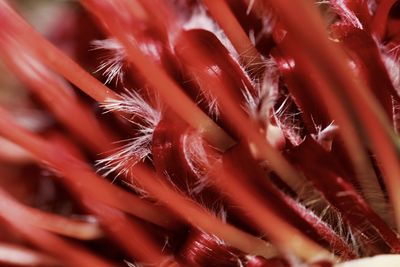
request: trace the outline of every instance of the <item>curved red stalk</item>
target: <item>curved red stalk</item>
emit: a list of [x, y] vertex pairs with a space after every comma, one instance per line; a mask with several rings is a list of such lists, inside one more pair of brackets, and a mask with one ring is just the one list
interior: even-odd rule
[[198, 267], [206, 266], [215, 267], [228, 267], [239, 266], [239, 261], [243, 261], [244, 255], [241, 255], [241, 252], [236, 251], [230, 247], [223, 244], [216, 238], [205, 233], [194, 231], [196, 232], [191, 233], [184, 246], [180, 254], [180, 255], [185, 261], [189, 266]]
[[[180, 190], [193, 197], [192, 190], [195, 188], [198, 181], [196, 174], [192, 172], [188, 164], [184, 159], [185, 156], [182, 152], [185, 140], [183, 134], [189, 126], [178, 119], [172, 118], [168, 118], [164, 114], [164, 117], [158, 124], [153, 134], [152, 143], [152, 161], [157, 174], [161, 176], [167, 174], [170, 181]], [[219, 196], [215, 194], [208, 194], [202, 191], [201, 200], [203, 206], [210, 208], [217, 204]]]

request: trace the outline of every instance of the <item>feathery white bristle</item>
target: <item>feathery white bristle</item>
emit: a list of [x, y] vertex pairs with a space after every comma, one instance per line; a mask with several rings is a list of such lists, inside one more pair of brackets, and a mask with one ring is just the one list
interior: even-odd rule
[[277, 77], [279, 77], [276, 73], [276, 66], [272, 59], [271, 59], [264, 62], [265, 66], [267, 66], [264, 76], [261, 83], [258, 82], [254, 84], [255, 92], [253, 93], [243, 84], [242, 93], [244, 97], [245, 101], [245, 109], [251, 118], [256, 121], [263, 122], [267, 125], [270, 119], [271, 113], [277, 97], [278, 95], [278, 81]]
[[334, 137], [337, 135], [339, 128], [338, 126], [333, 123], [335, 122], [331, 122], [328, 126], [323, 129], [320, 125], [316, 126], [316, 128], [318, 132], [317, 134], [311, 134], [311, 136], [326, 150], [330, 152]]
[[[125, 93], [121, 94], [119, 99], [108, 100], [103, 106], [107, 112], [113, 112], [122, 113], [128, 117], [123, 117], [130, 121], [137, 129], [137, 136], [123, 141], [127, 143], [115, 151], [111, 151], [111, 155], [103, 159], [97, 161], [97, 165], [100, 166], [99, 171], [106, 171], [105, 175], [115, 172], [119, 175], [121, 174], [125, 174], [137, 163], [148, 157], [151, 153], [151, 144], [154, 131], [161, 119], [161, 103], [156, 96], [154, 107], [145, 101], [137, 92], [125, 90]], [[140, 123], [133, 121], [134, 118], [140, 118]]]
[[320, 5], [326, 5], [330, 4], [330, 0], [321, 0], [319, 1], [315, 1], [315, 4]]
[[250, 14], [250, 13], [254, 6], [256, 0], [249, 0], [248, 2], [248, 6], [246, 12], [247, 15]]
[[392, 49], [387, 52], [383, 51], [381, 51], [381, 57], [383, 61], [390, 78], [393, 85], [397, 93], [400, 95], [400, 62], [398, 59], [397, 51], [400, 47], [395, 47], [397, 48]]
[[117, 176], [128, 173], [131, 168], [140, 161], [141, 161], [150, 155], [151, 149], [149, 142], [151, 142], [151, 135], [147, 135], [135, 137], [124, 141], [127, 143], [121, 147], [120, 146], [116, 152], [111, 151], [111, 155], [105, 158], [98, 160], [95, 165], [100, 166], [98, 170], [99, 172], [107, 171], [103, 174], [106, 176], [113, 172], [117, 173]]
[[211, 159], [205, 150], [204, 143], [200, 142], [194, 142], [185, 138], [183, 140], [183, 146], [185, 159], [193, 173], [196, 175], [197, 180], [195, 185], [190, 188], [189, 193], [192, 195], [198, 195], [207, 187], [211, 186], [212, 182], [209, 176], [208, 170], [211, 165], [211, 163], [219, 159], [213, 158]]
[[298, 120], [297, 122], [297, 117], [301, 112], [294, 113], [288, 112], [289, 106], [293, 103], [293, 99], [288, 95], [281, 105], [276, 109], [274, 113], [276, 119], [277, 125], [282, 131], [284, 135], [292, 144], [296, 146], [300, 145], [303, 139], [300, 133], [302, 129], [299, 125]]
[[317, 141], [324, 140], [331, 137], [332, 135], [336, 134], [339, 128], [337, 125], [335, 125], [333, 121], [330, 124], [323, 129], [322, 128], [321, 126], [316, 126], [316, 128], [318, 132], [316, 135], [313, 135]]
[[105, 83], [108, 84], [114, 80], [117, 84], [118, 82], [122, 83], [124, 78], [124, 70], [123, 70], [126, 60], [126, 53], [123, 47], [116, 39], [110, 38], [111, 39], [97, 40], [92, 41], [93, 46], [92, 50], [104, 50], [105, 54], [102, 58], [102, 60], [99, 66], [95, 72], [101, 72], [106, 78]]
[[153, 105], [150, 104], [145, 100], [142, 97], [138, 92], [131, 90], [125, 89], [125, 93], [120, 94], [120, 99], [110, 99], [105, 102], [102, 106], [108, 112], [115, 112], [133, 116], [138, 117], [146, 122], [150, 127], [154, 127], [158, 124], [161, 119], [162, 113], [161, 115], [162, 105], [160, 100], [157, 96], [153, 99], [155, 100]]
[[363, 29], [363, 25], [362, 24], [356, 15], [352, 11], [348, 9], [344, 0], [331, 0], [331, 6], [332, 6], [334, 10], [340, 10], [338, 11], [341, 16], [341, 19], [347, 24], [354, 26], [354, 27], [362, 30]]
[[[204, 103], [202, 102], [206, 103], [206, 105], [207, 111], [209, 116], [215, 119], [216, 119], [219, 117], [220, 113], [220, 111], [217, 99], [216, 97], [212, 95], [212, 93], [208, 90], [200, 90], [200, 94], [198, 97], [197, 104]], [[201, 84], [200, 81], [199, 84]]]
[[367, 3], [370, 13], [373, 14], [375, 13], [377, 8], [378, 4], [376, 0], [367, 0]]
[[135, 264], [130, 262], [126, 260], [124, 260], [125, 264], [129, 267], [143, 267], [143, 266], [139, 264]]
[[273, 87], [269, 82], [265, 82], [262, 86], [255, 86], [256, 90], [255, 94], [251, 93], [249, 89], [244, 85], [243, 88], [242, 93], [244, 97], [245, 101], [245, 109], [253, 120], [265, 122], [268, 122], [271, 114], [271, 110], [275, 102], [276, 96], [276, 91], [271, 88]]

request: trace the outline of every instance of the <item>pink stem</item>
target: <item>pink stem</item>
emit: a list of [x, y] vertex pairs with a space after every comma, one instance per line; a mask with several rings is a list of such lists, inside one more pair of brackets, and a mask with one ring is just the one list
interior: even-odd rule
[[[131, 255], [147, 262], [158, 262], [163, 261], [164, 257], [158, 248], [147, 234], [134, 224], [129, 224], [126, 218], [116, 210], [106, 205], [108, 205], [118, 208], [124, 211], [129, 211], [138, 217], [168, 228], [176, 226], [175, 219], [170, 217], [167, 213], [153, 205], [142, 200], [133, 195], [107, 183], [105, 180], [95, 174], [86, 164], [64, 150], [59, 146], [55, 146], [51, 143], [30, 132], [25, 131], [15, 124], [5, 110], [0, 109], [0, 133], [12, 141], [28, 150], [39, 159], [47, 163], [61, 173], [64, 177], [63, 182], [74, 192], [87, 208], [98, 216], [101, 222], [105, 223], [105, 227], [117, 235], [113, 235]], [[133, 247], [126, 246], [131, 243], [134, 238], [142, 241], [135, 243], [142, 245]], [[95, 200], [100, 203], [91, 202]], [[85, 201], [89, 196], [90, 200]]]
[[34, 226], [48, 231], [67, 236], [73, 238], [84, 240], [90, 240], [99, 238], [103, 236], [103, 232], [99, 226], [97, 222], [87, 222], [79, 220], [67, 218], [62, 216], [46, 212], [36, 209], [28, 207], [25, 207], [21, 205], [20, 209], [24, 209], [25, 214], [29, 217], [28, 223]]
[[62, 264], [56, 259], [40, 252], [17, 245], [4, 243], [0, 243], [0, 262], [7, 266], [11, 265], [12, 266], [40, 266], [44, 267], [59, 266]]
[[[302, 57], [304, 62], [308, 61], [307, 64], [317, 66], [315, 73], [331, 86], [329, 91], [320, 89], [321, 97], [327, 105], [331, 103], [336, 103], [336, 108], [330, 107], [330, 111], [339, 122], [343, 140], [351, 138], [357, 142], [361, 148], [360, 139], [357, 135], [358, 131], [353, 123], [349, 125], [352, 132], [351, 136], [345, 135], [343, 130], [347, 130], [346, 125], [342, 125], [342, 119], [349, 114], [357, 115], [357, 120], [363, 127], [375, 151], [378, 160], [382, 167], [383, 174], [394, 210], [398, 228], [400, 228], [400, 196], [399, 192], [400, 184], [400, 168], [397, 147], [393, 131], [382, 109], [373, 97], [371, 93], [366, 90], [361, 82], [354, 79], [351, 70], [348, 66], [347, 58], [342, 51], [332, 44], [327, 37], [323, 22], [315, 8], [310, 3], [301, 1], [271, 0], [271, 3], [287, 28], [296, 46], [301, 52], [293, 53], [297, 57]], [[352, 155], [355, 159], [361, 155]], [[341, 114], [346, 109], [346, 115]]]
[[81, 102], [70, 87], [45, 67], [40, 62], [30, 51], [29, 47], [23, 47], [25, 44], [16, 45], [0, 42], [2, 49], [1, 53], [7, 64], [27, 86], [42, 99], [56, 117], [70, 129], [76, 135], [81, 138], [84, 144], [97, 153], [102, 153], [113, 148], [113, 141], [117, 139], [110, 130], [100, 125], [98, 120], [90, 109]]
[[98, 81], [62, 52], [44, 38], [38, 33], [17, 14], [4, 0], [0, 0], [0, 23], [2, 26], [0, 29], [0, 34], [4, 34], [16, 37], [23, 42], [29, 44], [30, 48], [34, 50], [38, 57], [53, 70], [63, 76], [72, 83], [94, 99], [99, 102], [103, 102], [108, 99], [117, 99], [118, 95]]
[[71, 266], [93, 266], [110, 267], [114, 265], [105, 261], [90, 253], [85, 249], [75, 244], [73, 245], [52, 234], [38, 228], [34, 227], [27, 223], [30, 216], [26, 214], [19, 204], [18, 204], [4, 191], [0, 188], [0, 217], [10, 224], [10, 226], [26, 237], [29, 241], [39, 247], [43, 250], [58, 257], [71, 264]]
[[64, 181], [68, 186], [73, 188], [80, 195], [85, 196], [89, 196], [102, 202], [143, 219], [166, 228], [173, 228], [176, 226], [175, 219], [165, 211], [153, 204], [147, 202], [115, 186], [110, 184], [101, 177], [95, 174], [91, 168], [74, 156], [70, 154], [61, 147], [54, 145], [34, 134], [26, 131], [16, 124], [7, 112], [0, 108], [0, 134], [29, 151], [39, 159], [47, 163], [62, 173], [66, 179]]

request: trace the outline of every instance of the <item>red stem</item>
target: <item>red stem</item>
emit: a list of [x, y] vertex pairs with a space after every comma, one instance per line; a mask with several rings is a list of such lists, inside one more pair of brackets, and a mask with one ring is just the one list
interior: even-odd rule
[[99, 123], [98, 119], [93, 114], [89, 107], [83, 104], [74, 93], [72, 89], [44, 66], [40, 62], [30, 50], [29, 47], [24, 47], [24, 44], [16, 45], [0, 42], [2, 49], [2, 57], [9, 67], [28, 87], [42, 99], [56, 117], [71, 130], [74, 134], [82, 139], [82, 143], [86, 145], [96, 153], [103, 153], [110, 150], [114, 147], [113, 143], [116, 138], [112, 132]]
[[91, 168], [77, 158], [61, 147], [53, 144], [32, 133], [26, 131], [17, 125], [5, 110], [0, 109], [0, 134], [29, 151], [39, 159], [47, 163], [61, 173], [65, 177], [62, 181], [78, 195], [80, 200], [88, 197], [95, 199], [103, 203], [116, 208], [163, 227], [171, 229], [177, 226], [176, 221], [171, 215], [155, 205], [145, 201], [109, 183], [94, 173]]
[[6, 221], [15, 229], [31, 242], [43, 250], [58, 257], [71, 264], [71, 266], [93, 266], [110, 267], [114, 265], [92, 254], [82, 247], [76, 244], [73, 245], [56, 236], [38, 228], [32, 226], [28, 224], [30, 216], [24, 212], [20, 205], [11, 198], [7, 193], [0, 189], [0, 217]]
[[141, 164], [137, 164], [133, 167], [131, 172], [135, 174], [135, 178], [144, 189], [162, 202], [169, 206], [170, 209], [194, 226], [209, 234], [214, 235], [222, 240], [231, 246], [251, 255], [260, 255], [266, 258], [270, 258], [276, 256], [276, 251], [274, 247], [262, 240], [254, 237], [228, 224], [224, 223], [209, 213], [201, 206], [190, 200], [177, 192], [163, 181], [167, 179], [166, 177], [155, 177], [155, 174], [153, 173]]
[[237, 173], [231, 165], [229, 168], [217, 164], [214, 168], [213, 172], [213, 176], [216, 181], [219, 188], [230, 196], [230, 200], [245, 211], [247, 215], [257, 224], [281, 251], [290, 251], [294, 253], [299, 257], [309, 262], [311, 262], [323, 259], [333, 259], [333, 255], [311, 240], [297, 229], [293, 227], [284, 220], [275, 214], [257, 198], [257, 194], [248, 189], [247, 185], [240, 182], [237, 178]]
[[[376, 153], [378, 161], [382, 166], [383, 175], [395, 213], [396, 222], [400, 229], [400, 196], [398, 192], [400, 187], [400, 168], [396, 141], [390, 125], [381, 108], [368, 90], [366, 90], [361, 82], [354, 79], [347, 63], [347, 59], [343, 52], [331, 43], [327, 37], [323, 22], [316, 9], [310, 2], [270, 0], [271, 3], [287, 28], [295, 44], [301, 52], [292, 53], [298, 57], [303, 57], [303, 62], [316, 66], [315, 73], [331, 86], [329, 91], [320, 89], [321, 97], [327, 105], [332, 102], [336, 103], [336, 108], [329, 107], [334, 118], [338, 120], [343, 140], [350, 138], [358, 143], [358, 147], [363, 147], [358, 140], [363, 140], [363, 135], [356, 136], [358, 131], [354, 123], [347, 123], [352, 128], [347, 129], [346, 125], [342, 125], [345, 116], [348, 118], [350, 113], [355, 115], [358, 122], [368, 136]], [[343, 131], [349, 130], [353, 132], [351, 136], [345, 135]], [[353, 159], [361, 156], [353, 154]], [[342, 110], [346, 110], [344, 115]]]
[[255, 47], [251, 42], [247, 35], [225, 1], [203, 0], [204, 3], [213, 17], [223, 30], [231, 42], [235, 49], [238, 53], [241, 61], [245, 68], [250, 70], [251, 74], [256, 74], [263, 75], [263, 68], [262, 59], [260, 55]]
[[121, 42], [125, 49], [129, 59], [147, 80], [150, 85], [158, 92], [166, 104], [193, 127], [203, 134], [206, 139], [213, 145], [223, 151], [230, 147], [235, 143], [233, 139], [226, 134], [221, 128], [204, 113], [201, 110], [163, 70], [143, 54], [135, 42], [132, 42], [132, 30], [127, 26], [128, 22], [122, 21], [120, 14], [120, 10], [116, 10], [112, 1], [108, 2], [93, 0], [84, 0], [82, 1], [89, 11], [96, 15], [107, 29], [111, 33]]
[[[6, 137], [11, 141], [25, 148], [41, 160], [46, 162], [61, 173], [64, 177], [63, 182], [78, 196], [77, 199], [82, 202], [90, 211], [97, 215], [106, 228], [113, 233], [112, 237], [118, 241], [127, 250], [129, 254], [146, 262], [159, 262], [164, 261], [164, 257], [161, 253], [159, 248], [153, 242], [146, 232], [138, 226], [128, 222], [124, 215], [110, 206], [118, 208], [124, 211], [129, 211], [133, 214], [139, 217], [167, 228], [172, 227], [176, 227], [175, 218], [171, 218], [169, 214], [153, 205], [142, 200], [130, 193], [124, 191], [108, 183], [102, 178], [97, 176], [87, 165], [59, 147], [42, 139], [34, 134], [25, 131], [15, 124], [5, 110], [0, 110], [0, 133]], [[98, 203], [94, 202], [95, 199]]]
[[[304, 180], [290, 164], [285, 160], [283, 156], [266, 141], [264, 136], [260, 133], [258, 124], [248, 118], [248, 117], [235, 101], [233, 94], [223, 80], [219, 78], [218, 74], [211, 75], [207, 72], [211, 67], [213, 62], [209, 55], [204, 54], [199, 46], [190, 38], [182, 34], [180, 37], [180, 45], [191, 49], [182, 49], [186, 54], [182, 53], [182, 58], [194, 76], [203, 84], [207, 84], [208, 88], [212, 89], [212, 93], [217, 99], [222, 109], [229, 119], [229, 123], [231, 124], [235, 131], [251, 148], [253, 153], [257, 159], [266, 160], [271, 168], [295, 191], [299, 191], [302, 186]], [[206, 71], [199, 71], [199, 69], [206, 70]]]
[[21, 206], [21, 211], [23, 208], [25, 213], [28, 218], [27, 222], [38, 228], [73, 238], [84, 240], [90, 240], [99, 238], [103, 236], [103, 232], [99, 226], [97, 222], [93, 223], [68, 218], [55, 214], [28, 207]]
[[46, 65], [57, 73], [61, 75], [94, 99], [99, 102], [104, 102], [108, 99], [117, 99], [118, 95], [102, 84], [84, 70], [77, 64], [38, 33], [27, 23], [3, 0], [0, 0], [0, 23], [2, 26], [0, 29], [0, 34], [3, 34], [18, 38], [21, 41], [29, 45], [30, 47]]

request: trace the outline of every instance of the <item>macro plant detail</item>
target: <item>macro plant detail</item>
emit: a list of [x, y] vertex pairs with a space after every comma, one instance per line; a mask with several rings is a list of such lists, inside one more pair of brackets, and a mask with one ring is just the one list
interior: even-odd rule
[[[0, 266], [144, 266], [309, 267], [400, 266], [400, 190], [399, 133], [400, 127], [400, 3], [395, 0], [328, 0], [324, 1], [284, 0], [86, 0], [39, 4], [37, 8], [52, 18], [43, 31], [31, 25], [29, 15], [23, 7], [35, 2], [26, 0], [12, 1], [0, 0], [0, 56], [2, 73], [0, 77], [0, 183]], [[46, 13], [47, 5], [56, 7]]]

